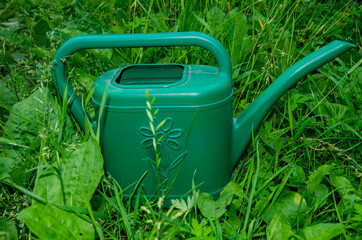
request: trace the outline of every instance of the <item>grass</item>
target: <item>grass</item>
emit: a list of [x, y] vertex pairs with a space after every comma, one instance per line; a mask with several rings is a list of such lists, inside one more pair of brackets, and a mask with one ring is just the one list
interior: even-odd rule
[[[280, 1], [231, 1], [150, 1], [33, 1], [11, 0], [3, 4], [0, 10], [0, 38], [1, 42], [0, 63], [0, 184], [0, 239], [28, 239], [45, 238], [41, 212], [38, 216], [31, 215], [31, 209], [42, 209], [59, 214], [79, 228], [67, 227], [74, 238], [90, 236], [101, 239], [265, 239], [286, 238], [305, 239], [358, 239], [362, 225], [361, 162], [361, 80], [362, 76], [360, 19], [362, 7], [355, 1]], [[55, 176], [63, 176], [66, 185], [69, 177], [83, 176], [93, 179], [82, 171], [69, 176], [67, 169], [77, 155], [85, 154], [82, 149], [92, 146], [92, 133], [80, 130], [52, 85], [51, 62], [56, 51], [67, 39], [81, 34], [196, 31], [207, 33], [220, 41], [230, 54], [233, 67], [234, 115], [238, 115], [282, 73], [294, 63], [311, 52], [336, 39], [344, 40], [355, 44], [357, 48], [353, 49], [310, 74], [282, 97], [269, 112], [235, 170], [232, 181], [215, 200], [198, 190], [194, 183], [190, 183], [191, 197], [184, 200], [174, 200], [170, 208], [164, 208], [162, 199], [146, 199], [139, 195], [134, 204], [122, 198], [124, 190], [109, 176], [102, 176], [99, 182], [95, 180], [74, 196], [65, 189], [40, 191], [45, 179], [57, 186]], [[146, 48], [80, 51], [69, 60], [69, 77], [75, 90], [88, 104], [94, 79], [104, 71], [135, 63], [175, 63], [216, 65], [216, 61], [208, 51], [195, 47], [175, 47], [171, 48]], [[48, 221], [55, 226], [46, 231], [59, 231], [63, 223]], [[38, 227], [32, 227], [27, 220], [38, 218]], [[86, 103], [89, 114], [94, 117], [94, 109]], [[88, 156], [97, 165], [101, 159]], [[86, 166], [86, 170], [98, 171], [91, 166]], [[50, 89], [47, 93], [39, 93], [44, 88]]]

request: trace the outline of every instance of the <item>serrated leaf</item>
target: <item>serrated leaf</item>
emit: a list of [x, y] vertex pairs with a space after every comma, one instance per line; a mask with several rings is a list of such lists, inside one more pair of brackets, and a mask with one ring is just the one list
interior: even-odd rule
[[271, 221], [270, 222], [267, 227], [266, 233], [267, 239], [273, 239], [278, 240], [276, 239], [283, 240], [288, 240], [291, 235], [293, 234], [290, 223], [283, 213], [279, 212], [280, 213], [275, 214]]
[[362, 223], [362, 204], [354, 203], [354, 206], [356, 215], [353, 216], [352, 220], [355, 221]]
[[104, 172], [103, 169], [103, 159], [100, 148], [95, 138], [91, 137], [87, 142], [81, 144], [69, 157], [62, 160], [60, 168], [64, 187], [64, 192], [66, 200], [66, 205], [77, 206], [84, 206], [84, 201], [85, 199], [89, 201], [94, 193]]
[[231, 204], [228, 210], [225, 214], [225, 216], [222, 223], [223, 230], [226, 234], [231, 235], [236, 235], [238, 234], [238, 230], [242, 224], [243, 219], [239, 216], [239, 214], [238, 210], [241, 209], [233, 204]]
[[337, 236], [343, 232], [344, 230], [344, 225], [342, 224], [325, 223], [321, 223], [316, 225], [309, 227], [303, 229], [302, 232], [305, 238], [305, 239], [322, 240], [328, 240], [333, 238]]
[[198, 223], [198, 221], [197, 220], [193, 218], [191, 222], [192, 232], [197, 236], [202, 236], [202, 225]]
[[35, 233], [40, 239], [70, 239], [94, 239], [94, 230], [91, 224], [74, 214], [60, 209], [54, 206], [48, 205], [40, 204], [38, 205], [34, 205], [21, 211], [18, 216], [18, 219], [24, 221], [31, 231]]
[[174, 207], [176, 209], [181, 210], [181, 212], [185, 212], [188, 211], [188, 207], [185, 200], [182, 198], [178, 199], [171, 199], [172, 207]]
[[208, 236], [212, 231], [211, 227], [206, 225], [207, 224], [206, 219], [202, 219], [201, 223], [200, 223], [195, 219], [193, 218], [191, 221], [191, 233], [195, 235], [197, 237], [189, 239], [215, 239], [212, 237], [208, 237]]

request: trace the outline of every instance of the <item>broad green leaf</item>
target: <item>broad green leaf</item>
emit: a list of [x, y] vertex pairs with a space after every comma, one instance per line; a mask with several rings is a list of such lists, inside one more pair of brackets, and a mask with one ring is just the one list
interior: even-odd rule
[[100, 148], [95, 138], [91, 137], [88, 141], [83, 143], [67, 158], [63, 158], [61, 162], [60, 171], [61, 171], [64, 188], [64, 192], [66, 201], [66, 205], [75, 206], [84, 206], [84, 201], [86, 198], [89, 202], [94, 193], [104, 172], [103, 169], [103, 159]]
[[7, 88], [4, 82], [0, 80], [0, 108], [4, 108], [8, 109], [12, 107], [17, 101], [17, 98], [15, 94]]
[[333, 238], [337, 236], [343, 232], [344, 230], [344, 226], [343, 224], [325, 223], [321, 223], [316, 225], [309, 227], [303, 229], [302, 232], [305, 238], [305, 239], [322, 240], [328, 240]]
[[103, 62], [105, 62], [110, 61], [113, 52], [112, 49], [88, 49], [87, 51], [91, 53], [98, 59]]
[[342, 198], [338, 205], [341, 210], [343, 211], [349, 209], [353, 207], [353, 203], [356, 202], [360, 201], [361, 199], [360, 197], [356, 195], [356, 190], [353, 186], [348, 179], [342, 176], [337, 176], [332, 174], [330, 177], [331, 184], [337, 189], [337, 191], [341, 197]]
[[226, 206], [224, 204], [220, 204], [216, 201], [213, 198], [210, 194], [206, 193], [200, 193], [198, 197], [197, 204], [202, 214], [207, 217], [215, 218], [219, 218], [224, 214], [226, 210]]
[[327, 118], [326, 119], [330, 126], [336, 123], [343, 121], [348, 115], [347, 113], [350, 111], [348, 106], [342, 105], [342, 104], [327, 102], [329, 101], [325, 100], [324, 101], [320, 103], [315, 101], [307, 104], [314, 114], [319, 115], [327, 116]]
[[49, 26], [47, 22], [48, 21], [46, 21], [42, 19], [40, 19], [33, 27], [34, 34], [37, 35], [41, 35], [46, 36], [46, 32], [49, 30]]
[[[47, 111], [44, 109], [49, 107], [43, 102], [46, 98], [46, 94], [44, 91], [38, 90], [29, 97], [21, 102], [15, 104], [12, 108], [7, 122], [5, 126], [4, 132], [10, 136], [8, 137], [18, 144], [28, 146], [31, 144], [39, 133], [40, 124], [45, 118], [45, 116], [41, 114]], [[16, 164], [20, 164], [23, 160], [20, 158], [18, 153], [12, 147], [8, 146], [4, 146], [4, 155], [12, 158], [16, 160]]]
[[197, 205], [201, 211], [204, 216], [214, 218], [220, 218], [226, 211], [226, 207], [230, 205], [234, 195], [241, 197], [242, 195], [242, 190], [240, 186], [236, 183], [234, 182], [230, 182], [223, 190], [220, 194], [220, 197], [215, 201], [211, 195], [207, 193], [203, 193], [199, 194], [197, 202]]
[[24, 186], [26, 178], [26, 172], [27, 168], [25, 164], [22, 165], [14, 168], [10, 171], [8, 175], [10, 175], [11, 178], [13, 182], [15, 182], [17, 185]]
[[10, 158], [5, 157], [1, 157], [0, 160], [0, 179], [6, 177], [9, 172], [14, 168], [15, 164], [14, 160]]
[[86, 35], [86, 33], [79, 30], [75, 29], [71, 27], [67, 27], [60, 30], [60, 31], [64, 33], [69, 35], [70, 37], [74, 37], [80, 35]]
[[279, 212], [280, 213], [275, 214], [271, 221], [268, 225], [266, 231], [267, 240], [268, 239], [273, 239], [288, 240], [291, 235], [293, 234], [290, 223], [283, 213]]
[[[47, 88], [41, 88], [27, 98], [22, 101], [15, 104], [12, 108], [8, 119], [5, 125], [4, 133], [6, 133], [5, 137], [10, 139], [18, 145], [29, 146], [39, 137], [41, 130], [45, 129], [51, 131], [55, 131], [55, 128], [59, 127], [59, 116], [57, 113], [55, 103]], [[16, 162], [16, 165], [22, 164], [23, 160], [19, 151], [24, 154], [22, 149], [17, 150], [16, 147], [5, 145], [3, 148], [4, 156], [13, 158]], [[66, 131], [62, 131], [65, 133], [71, 133], [69, 139], [64, 140], [73, 142], [73, 137], [75, 134], [69, 119], [66, 115], [65, 124]]]
[[228, 35], [228, 40], [229, 38], [231, 42], [229, 45], [229, 49], [231, 60], [233, 66], [238, 65], [242, 59], [243, 55], [245, 54], [246, 46], [248, 46], [250, 40], [247, 36], [247, 32], [248, 28], [247, 23], [247, 19], [246, 15], [237, 8], [236, 8], [229, 12], [227, 16], [227, 20], [231, 23], [229, 27], [231, 30]]
[[43, 47], [45, 46], [49, 46], [50, 44], [49, 38], [47, 37], [47, 33], [50, 29], [48, 23], [48, 22], [43, 19], [41, 19], [32, 27], [33, 31], [32, 37], [35, 45]]
[[284, 142], [285, 144], [285, 139], [282, 137], [276, 137], [278, 138], [274, 138], [273, 141], [273, 146], [274, 146], [276, 151], [278, 152], [282, 151], [280, 150], [285, 146]]
[[19, 144], [25, 145], [29, 145], [34, 139], [39, 129], [39, 124], [43, 122], [46, 118], [45, 113], [49, 111], [50, 105], [49, 107], [50, 96], [47, 89], [39, 89], [34, 93], [27, 98], [20, 102], [14, 105], [12, 109], [8, 120], [5, 126], [5, 132], [10, 135], [11, 139], [13, 139]]
[[323, 179], [325, 175], [329, 175], [334, 168], [334, 164], [330, 165], [323, 165], [319, 167], [310, 175], [308, 180], [307, 183], [307, 187], [311, 193], [314, 193], [319, 185]]
[[321, 207], [326, 203], [329, 192], [329, 191], [326, 185], [322, 184], [318, 185], [315, 192], [314, 191], [314, 196], [312, 201], [312, 205], [316, 207], [314, 208], [318, 208]]
[[3, 218], [0, 218], [0, 239], [3, 240], [16, 240], [18, 239], [18, 235], [16, 227], [14, 222], [11, 220]]
[[86, 221], [74, 214], [60, 209], [54, 206], [50, 205], [38, 204], [40, 205], [34, 205], [21, 211], [18, 216], [18, 219], [24, 221], [27, 226], [33, 232], [41, 239], [70, 239], [94, 239], [94, 230], [91, 223]]
[[260, 212], [263, 208], [264, 209], [266, 205], [267, 205], [270, 200], [268, 197], [264, 197], [264, 198], [259, 199], [256, 203], [254, 207], [254, 211], [256, 212]]
[[342, 176], [337, 176], [333, 174], [330, 177], [331, 184], [336, 188], [338, 192], [342, 197], [347, 195], [351, 193], [355, 193], [356, 191], [356, 190], [353, 186], [348, 179]]
[[291, 176], [288, 180], [289, 185], [292, 186], [296, 187], [302, 185], [305, 181], [305, 174], [302, 168], [296, 164], [293, 164], [291, 167], [291, 172], [292, 170]]
[[[52, 203], [62, 205], [64, 204], [64, 197], [62, 185], [61, 177], [54, 167], [50, 167], [44, 170], [39, 169], [38, 172], [39, 175], [35, 183], [34, 190], [33, 188], [33, 193]], [[37, 203], [36, 201], [33, 201], [33, 205]]]
[[87, 74], [80, 74], [78, 75], [77, 76], [77, 81], [82, 84], [85, 88], [87, 92], [91, 92], [93, 84], [96, 78], [97, 77]]
[[292, 223], [297, 218], [302, 219], [305, 215], [308, 210], [308, 208], [307, 204], [305, 200], [299, 193], [290, 191], [285, 191], [280, 195], [278, 199], [274, 204], [268, 214], [266, 215], [265, 220], [268, 224], [274, 216], [276, 214], [283, 213], [288, 220]]
[[232, 194], [231, 198], [232, 197], [234, 197], [233, 202], [233, 203], [236, 207], [240, 207], [241, 203], [243, 200], [243, 193], [241, 185], [233, 181], [231, 181], [225, 186], [220, 195], [220, 197], [218, 201], [224, 201], [227, 206], [230, 205], [230, 194]]

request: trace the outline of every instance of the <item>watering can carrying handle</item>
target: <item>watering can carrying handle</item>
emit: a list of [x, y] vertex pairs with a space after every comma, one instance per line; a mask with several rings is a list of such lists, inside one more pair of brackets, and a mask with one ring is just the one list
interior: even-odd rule
[[[72, 38], [64, 43], [58, 50], [55, 55], [53, 62], [53, 78], [56, 86], [62, 98], [67, 88], [67, 96], [71, 98], [69, 105], [72, 113], [79, 124], [84, 130], [85, 124], [85, 113], [80, 100], [67, 80], [65, 71], [66, 59], [71, 55], [77, 51], [84, 49], [115, 48], [123, 48], [144, 47], [189, 46], [197, 46], [202, 47], [210, 51], [215, 56], [219, 69], [219, 74], [226, 74], [231, 80], [231, 63], [229, 55], [221, 43], [211, 36], [202, 33], [194, 32], [177, 32], [173, 33], [157, 33], [135, 34], [120, 34], [98, 35], [83, 35]], [[86, 116], [90, 119], [88, 115]]]

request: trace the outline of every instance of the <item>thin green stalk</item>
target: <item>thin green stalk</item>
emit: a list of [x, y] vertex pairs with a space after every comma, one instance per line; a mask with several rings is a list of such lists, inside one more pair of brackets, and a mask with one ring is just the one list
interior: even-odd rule
[[105, 238], [101, 228], [99, 226], [96, 222], [94, 217], [92, 209], [89, 201], [86, 199], [84, 202], [88, 211], [89, 216], [90, 216], [93, 223], [93, 225], [95, 228], [98, 235], [101, 240], [104, 240]]
[[[256, 146], [256, 169], [253, 177], [252, 186], [250, 193], [250, 196], [248, 202], [247, 210], [244, 221], [243, 231], [246, 231], [247, 226], [249, 219], [250, 214], [253, 203], [254, 196], [258, 178], [259, 174], [260, 165], [260, 161], [259, 146], [258, 148], [259, 143], [257, 141]], [[255, 157], [254, 158], [255, 160]]]
[[107, 93], [108, 87], [110, 85], [107, 85], [103, 95], [102, 98], [101, 104], [99, 109], [98, 124], [96, 138], [99, 145], [100, 139], [100, 132], [101, 124], [101, 120], [103, 113], [104, 108], [106, 100]]
[[[340, 215], [336, 201], [334, 191], [332, 191], [333, 201], [335, 209], [335, 211], [337, 215], [338, 219], [341, 224], [343, 224], [343, 221]], [[345, 239], [349, 239], [348, 238], [346, 234], [345, 230], [343, 230], [343, 234]]]
[[113, 185], [115, 191], [115, 195], [118, 206], [120, 210], [124, 225], [128, 239], [133, 239], [133, 236], [130, 223], [127, 212], [126, 211], [122, 199], [121, 201], [119, 190], [118, 192], [119, 187], [117, 183]]

